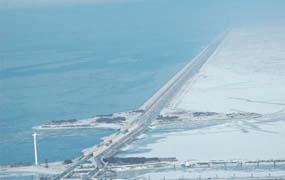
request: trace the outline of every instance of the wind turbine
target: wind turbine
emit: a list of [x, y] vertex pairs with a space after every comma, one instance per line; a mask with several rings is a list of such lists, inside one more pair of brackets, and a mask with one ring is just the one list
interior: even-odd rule
[[38, 134], [37, 134], [35, 130], [33, 134], [34, 140], [34, 149], [35, 163], [36, 167], [38, 164], [38, 160], [37, 147], [37, 141], [36, 143], [37, 138], [36, 138]]

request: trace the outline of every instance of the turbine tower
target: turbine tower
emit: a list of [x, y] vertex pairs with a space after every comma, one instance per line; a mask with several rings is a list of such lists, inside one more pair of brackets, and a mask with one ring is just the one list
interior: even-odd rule
[[34, 140], [34, 151], [35, 161], [35, 165], [38, 165], [38, 161], [37, 148], [37, 144], [36, 140], [38, 140], [36, 138], [37, 134], [35, 130], [33, 134]]

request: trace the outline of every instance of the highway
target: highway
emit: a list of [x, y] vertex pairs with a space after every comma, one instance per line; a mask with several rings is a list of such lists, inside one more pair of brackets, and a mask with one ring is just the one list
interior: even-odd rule
[[118, 132], [112, 135], [113, 137], [111, 142], [107, 144], [100, 144], [94, 151], [87, 154], [81, 156], [79, 161], [75, 162], [71, 167], [67, 169], [62, 173], [57, 176], [50, 178], [56, 180], [63, 179], [73, 172], [73, 170], [91, 158], [96, 162], [95, 168], [86, 174], [82, 179], [87, 180], [97, 175], [104, 170], [107, 165], [104, 161], [104, 158], [110, 157], [118, 152], [125, 145], [130, 143], [135, 140], [135, 138], [148, 129], [153, 120], [157, 117], [162, 109], [188, 80], [194, 76], [208, 59], [215, 51], [226, 35], [225, 32], [216, 39], [207, 47], [193, 59], [180, 71], [171, 79], [153, 96], [140, 108], [144, 111], [138, 118], [124, 128], [129, 130], [126, 132]]

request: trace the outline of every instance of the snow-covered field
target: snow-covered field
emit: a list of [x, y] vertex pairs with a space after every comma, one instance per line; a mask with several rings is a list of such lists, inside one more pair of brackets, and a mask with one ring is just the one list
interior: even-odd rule
[[242, 111], [260, 113], [270, 113], [279, 111], [285, 109], [285, 35], [285, 26], [281, 27], [240, 28], [231, 30], [223, 42], [216, 51], [209, 59], [195, 78], [188, 81], [181, 91], [163, 111], [175, 110], [208, 111], [226, 113], [236, 111]]

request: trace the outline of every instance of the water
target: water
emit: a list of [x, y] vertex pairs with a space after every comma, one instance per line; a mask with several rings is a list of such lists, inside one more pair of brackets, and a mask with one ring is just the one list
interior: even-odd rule
[[[183, 3], [177, 5], [177, 10], [163, 3], [147, 3], [114, 4], [86, 6], [58, 6], [34, 8], [6, 9], [0, 9], [1, 42], [0, 47], [1, 66], [0, 79], [1, 96], [0, 107], [0, 164], [10, 164], [20, 162], [33, 162], [32, 126], [38, 125], [53, 120], [76, 118], [85, 118], [95, 115], [130, 110], [137, 108], [153, 94], [191, 58], [198, 52], [221, 30], [220, 26], [213, 27], [211, 31], [205, 26], [208, 22], [201, 23], [200, 15], [189, 16], [195, 12], [189, 12], [188, 8], [183, 7]], [[96, 130], [72, 130], [61, 132], [40, 132], [39, 141], [39, 160], [43, 163], [46, 158], [50, 161], [61, 161], [79, 156], [82, 149], [98, 143], [102, 137], [113, 132], [113, 130]], [[164, 10], [157, 13], [162, 5]], [[166, 15], [170, 10], [172, 15]], [[181, 18], [187, 15], [189, 19]]]
[[[239, 16], [231, 12], [241, 7], [239, 3], [232, 4], [224, 11], [225, 2], [215, 3], [209, 0], [195, 1], [145, 1], [134, 3], [121, 3], [66, 5], [32, 6], [13, 8], [0, 8], [0, 138], [0, 164], [11, 164], [19, 162], [33, 162], [32, 126], [55, 120], [75, 118], [85, 118], [99, 114], [108, 114], [114, 112], [132, 110], [140, 106], [219, 33], [234, 22], [238, 23], [243, 18], [247, 20], [255, 19], [247, 13], [255, 13], [262, 20], [272, 17], [259, 13], [271, 5], [259, 0], [260, 11], [254, 12], [250, 11], [248, 5]], [[102, 137], [114, 131], [94, 129], [92, 130], [72, 130], [60, 132], [40, 132], [39, 141], [39, 159], [42, 163], [46, 158], [50, 161], [60, 161], [73, 158], [80, 155], [82, 148], [88, 147], [99, 142]], [[273, 17], [279, 17], [280, 13]]]
[[[77, 118], [85, 118], [99, 114], [108, 114], [114, 112], [131, 110], [139, 107], [220, 32], [230, 25], [254, 21], [277, 20], [284, 19], [283, 4], [278, 0], [274, 3], [258, 0], [259, 7], [254, 6], [254, 2], [242, 1], [236, 2], [207, 0], [195, 1], [184, 0], [176, 1], [161, 0], [151, 1], [146, 0], [136, 3], [80, 4], [76, 6], [57, 4], [45, 6], [31, 6], [12, 8], [6, 8], [0, 5], [0, 165], [4, 165], [22, 162], [34, 163], [33, 152], [32, 131], [31, 127], [54, 120]], [[38, 144], [40, 163], [47, 159], [51, 162], [74, 158], [80, 155], [82, 149], [98, 143], [102, 137], [115, 131], [108, 129], [90, 129], [86, 130], [45, 131], [40, 133]], [[33, 179], [33, 176], [4, 178], [13, 180]]]

